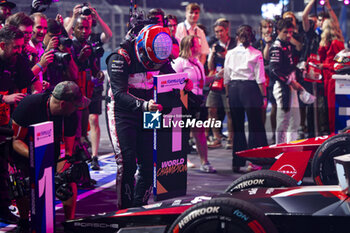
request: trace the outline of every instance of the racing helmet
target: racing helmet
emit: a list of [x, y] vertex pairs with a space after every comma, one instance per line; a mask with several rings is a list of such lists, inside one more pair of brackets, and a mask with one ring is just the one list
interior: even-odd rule
[[334, 65], [334, 69], [336, 73], [345, 74], [350, 74], [350, 49], [344, 49], [339, 52], [339, 54], [338, 52], [334, 58], [335, 63]]
[[161, 26], [155, 25], [148, 25], [143, 28], [139, 33], [135, 41], [135, 48], [136, 56], [139, 62], [148, 70], [156, 70], [160, 68], [163, 64], [167, 62], [172, 50], [172, 40], [170, 36], [170, 32], [168, 28], [165, 28]]

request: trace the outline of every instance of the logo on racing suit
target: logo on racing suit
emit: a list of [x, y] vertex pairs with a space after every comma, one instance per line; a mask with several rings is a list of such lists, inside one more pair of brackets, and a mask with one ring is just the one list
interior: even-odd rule
[[143, 128], [146, 129], [160, 129], [161, 127], [161, 116], [162, 114], [158, 111], [156, 112], [144, 112], [143, 117]]

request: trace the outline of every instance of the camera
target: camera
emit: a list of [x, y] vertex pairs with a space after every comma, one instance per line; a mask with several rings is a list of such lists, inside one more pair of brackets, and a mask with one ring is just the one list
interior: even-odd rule
[[54, 62], [58, 63], [64, 65], [62, 64], [67, 64], [69, 63], [71, 59], [71, 55], [68, 53], [61, 52], [57, 50], [54, 50]]
[[95, 43], [91, 43], [92, 54], [96, 57], [102, 57], [104, 53], [104, 49], [101, 42], [97, 42]]
[[55, 181], [56, 197], [62, 201], [68, 200], [73, 194], [72, 190], [69, 184], [72, 183], [76, 183], [79, 187], [90, 188], [97, 182], [91, 179], [88, 166], [86, 162], [91, 159], [91, 156], [87, 149], [87, 146], [83, 144], [78, 144], [75, 148], [75, 152], [72, 156], [68, 161], [71, 165], [68, 169], [61, 173], [57, 173], [55, 176]]
[[224, 48], [218, 44], [214, 44], [216, 45], [214, 47], [216, 52], [219, 53], [225, 52], [225, 48]]
[[88, 3], [83, 3], [81, 8], [80, 10], [80, 14], [87, 16], [91, 14], [91, 9], [89, 7]]
[[[8, 142], [12, 142], [13, 130], [10, 128], [4, 127], [0, 127], [0, 145], [5, 143]], [[11, 75], [10, 76], [11, 78]]]
[[64, 45], [66, 47], [71, 47], [72, 45], [72, 40], [70, 38], [63, 36], [65, 35], [60, 35], [59, 37], [58, 35], [59, 43], [59, 44]]
[[52, 2], [59, 2], [59, 0], [32, 0], [31, 6], [31, 10], [30, 14], [32, 14], [36, 12], [43, 12], [48, 9]]
[[8, 180], [10, 191], [10, 195], [11, 199], [19, 198], [30, 195], [30, 182], [29, 177], [25, 177], [21, 171], [17, 171], [16, 167], [14, 167], [14, 173], [10, 174], [9, 175], [9, 180]]

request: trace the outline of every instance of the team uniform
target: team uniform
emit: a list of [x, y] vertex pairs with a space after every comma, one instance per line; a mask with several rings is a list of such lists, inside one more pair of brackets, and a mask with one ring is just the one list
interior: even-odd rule
[[[153, 98], [153, 73], [175, 73], [168, 62], [159, 66], [155, 65], [153, 69], [147, 69], [140, 61], [134, 49], [134, 43], [128, 47], [118, 49], [107, 58], [106, 62], [108, 66], [108, 84], [106, 104], [106, 112], [109, 134], [116, 157], [117, 169], [116, 185], [117, 193], [117, 205], [119, 209], [147, 204], [151, 189], [153, 174], [153, 130], [143, 130], [143, 111], [147, 110], [147, 101]], [[138, 168], [138, 177], [135, 185], [134, 175]], [[171, 37], [167, 43], [172, 44]], [[170, 47], [168, 58], [172, 47]]]
[[277, 104], [277, 115], [276, 138], [276, 144], [296, 140], [298, 136], [297, 131], [299, 127], [300, 123], [299, 103], [297, 93], [289, 84], [293, 81], [295, 81], [295, 67], [293, 63], [292, 50], [291, 43], [282, 41], [277, 38], [272, 45], [269, 52], [270, 54], [270, 71], [271, 79], [276, 80], [273, 89], [273, 94]]

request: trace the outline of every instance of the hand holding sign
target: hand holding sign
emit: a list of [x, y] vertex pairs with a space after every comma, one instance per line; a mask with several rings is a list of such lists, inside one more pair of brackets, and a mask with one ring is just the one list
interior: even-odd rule
[[152, 112], [158, 111], [156, 110], [162, 111], [163, 109], [162, 105], [158, 104], [156, 104], [156, 103], [152, 98], [150, 101], [149, 99], [148, 106], [148, 110]]
[[189, 91], [191, 91], [193, 88], [193, 83], [191, 79], [186, 79], [185, 83], [186, 82], [185, 88], [184, 86], [184, 90]]

